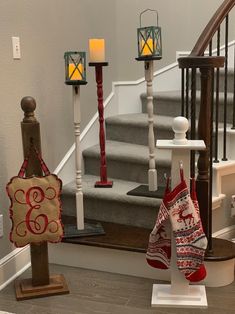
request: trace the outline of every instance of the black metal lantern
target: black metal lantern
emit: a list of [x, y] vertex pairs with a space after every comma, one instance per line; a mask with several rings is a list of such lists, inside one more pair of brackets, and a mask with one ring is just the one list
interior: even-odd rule
[[[137, 29], [138, 47], [138, 58], [135, 59], [139, 60], [154, 59], [158, 59], [158, 60], [162, 58], [162, 46], [161, 33], [161, 29], [158, 25], [158, 12], [155, 10], [147, 9], [140, 13], [140, 28]], [[142, 15], [148, 11], [151, 11], [156, 13], [157, 17], [157, 24], [156, 26], [152, 26], [142, 27]]]
[[64, 56], [65, 62], [65, 83], [68, 85], [83, 85], [87, 84], [86, 79], [86, 54], [85, 52], [67, 51], [69, 52], [65, 52]]

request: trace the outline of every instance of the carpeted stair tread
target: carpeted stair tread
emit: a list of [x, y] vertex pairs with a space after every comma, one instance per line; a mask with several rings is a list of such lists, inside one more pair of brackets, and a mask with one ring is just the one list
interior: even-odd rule
[[[106, 124], [129, 126], [149, 127], [148, 126], [148, 117], [147, 113], [133, 113], [129, 114], [122, 114], [106, 118]], [[166, 116], [160, 115], [155, 115], [153, 116], [154, 126], [156, 128], [163, 128], [169, 130], [171, 129], [172, 125], [173, 117]]]
[[[106, 119], [106, 136], [107, 140], [119, 141], [129, 143], [148, 146], [148, 134], [149, 130], [148, 123], [148, 115], [145, 113], [135, 113], [131, 114], [123, 114], [110, 117]], [[153, 121], [154, 135], [155, 139], [173, 139], [172, 122], [173, 118], [167, 116], [153, 115]]]
[[[110, 141], [106, 140], [106, 154], [107, 160], [113, 160], [131, 162], [135, 163], [144, 164], [148, 163], [149, 157], [149, 151], [147, 146], [128, 143], [115, 141]], [[158, 165], [166, 166], [170, 166], [171, 162], [171, 153], [169, 150], [155, 149], [156, 163]], [[95, 145], [90, 147], [83, 151], [83, 158], [89, 157], [100, 158], [100, 145]]]
[[[165, 92], [154, 92], [153, 94], [153, 98], [159, 100], [176, 101], [174, 100], [181, 101], [181, 91], [167, 91]], [[231, 92], [227, 94], [227, 100], [229, 104], [232, 103], [233, 99], [233, 92], [232, 94]], [[224, 99], [224, 94], [223, 92], [219, 92], [219, 98], [221, 101], [221, 103]], [[197, 91], [196, 93], [196, 97], [199, 102], [200, 99], [200, 91]], [[143, 93], [140, 95], [141, 99], [146, 99], [146, 93]], [[189, 99], [191, 98], [190, 91], [189, 93]]]
[[[234, 87], [234, 69], [232, 68], [228, 68], [227, 77], [227, 90], [229, 93], [233, 93]], [[219, 77], [220, 79], [219, 84], [219, 91], [222, 92], [224, 91], [225, 70], [224, 68], [220, 68], [219, 70], [220, 74]], [[197, 71], [196, 80], [196, 86], [197, 90], [200, 90], [201, 88], [201, 76], [199, 71]], [[216, 86], [216, 68], [215, 71], [214, 78], [215, 76], [214, 86]], [[189, 79], [191, 80], [191, 75], [189, 75]]]
[[[143, 205], [144, 206], [148, 206], [156, 208], [160, 205], [161, 201], [160, 199], [151, 198], [147, 197], [142, 197], [132, 196], [125, 194], [129, 191], [139, 186], [139, 183], [123, 180], [109, 178], [109, 180], [113, 180], [113, 188], [95, 188], [94, 183], [100, 178], [92, 175], [83, 175], [82, 180], [82, 188], [84, 197], [96, 200], [101, 199], [116, 202], [135, 204], [139, 206]], [[68, 184], [63, 187], [63, 194], [71, 195], [75, 195], [76, 191], [75, 180]]]
[[[165, 115], [169, 116], [174, 117], [181, 115], [181, 91], [168, 91], [166, 92], [159, 92], [153, 94], [153, 110], [154, 114], [159, 115]], [[233, 102], [233, 93], [227, 92], [227, 122], [230, 123], [232, 122], [232, 115], [228, 113], [232, 110]], [[224, 105], [224, 93], [219, 91], [219, 107], [218, 105], [219, 113], [219, 121], [221, 122], [223, 121]], [[140, 96], [142, 104], [142, 112], [145, 113], [147, 112], [147, 98], [146, 93], [142, 93]], [[201, 93], [200, 91], [196, 91], [196, 116], [198, 119], [199, 111], [200, 97]], [[190, 102], [191, 96], [189, 91], [189, 100]], [[216, 95], [214, 94], [214, 100]]]
[[[98, 176], [87, 175], [83, 175], [82, 182], [84, 201], [84, 218], [95, 220], [102, 222], [108, 222], [121, 224], [138, 227], [149, 228], [153, 228], [156, 217], [161, 201], [160, 199], [154, 198], [127, 195], [126, 193], [138, 186], [139, 183], [109, 178], [109, 179], [113, 180], [113, 188], [95, 188], [94, 185], [99, 178]], [[62, 200], [63, 215], [72, 216], [76, 216], [76, 199], [75, 195], [76, 191], [75, 186], [75, 181], [73, 181], [63, 187], [61, 200]]]

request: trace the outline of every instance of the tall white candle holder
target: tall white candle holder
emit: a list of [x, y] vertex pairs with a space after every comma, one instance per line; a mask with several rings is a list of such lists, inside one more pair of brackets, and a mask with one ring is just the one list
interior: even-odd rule
[[[148, 138], [149, 160], [148, 181], [148, 185], [141, 185], [127, 193], [128, 195], [141, 196], [160, 198], [163, 197], [164, 192], [163, 188], [158, 186], [157, 173], [155, 162], [155, 140], [154, 131], [153, 98], [153, 66], [154, 60], [160, 60], [162, 57], [162, 50], [161, 29], [158, 24], [158, 11], [150, 9], [147, 9], [140, 13], [140, 26], [137, 30], [138, 46], [138, 57], [135, 59], [138, 61], [144, 61], [145, 76], [146, 84], [147, 103], [148, 125]], [[148, 12], [154, 13], [156, 17], [156, 25], [148, 26], [142, 26], [142, 15]]]
[[[189, 285], [189, 281], [184, 276], [178, 269], [176, 262], [176, 244], [172, 233], [171, 248], [172, 252], [171, 257], [171, 284], [153, 284], [152, 299], [151, 303], [152, 307], [194, 307], [207, 308], [207, 300], [205, 286], [201, 285]], [[190, 186], [190, 152], [193, 150], [205, 150], [205, 145], [203, 140], [186, 140], [186, 133], [188, 129], [188, 120], [183, 117], [176, 117], [173, 122], [173, 129], [175, 136], [173, 140], [158, 140], [156, 146], [160, 149], [167, 149], [172, 151], [171, 170], [171, 180], [172, 190], [179, 182], [179, 163], [182, 162], [184, 166], [184, 175], [187, 185]]]
[[80, 125], [81, 121], [80, 98], [80, 85], [87, 85], [86, 76], [86, 56], [85, 52], [69, 51], [64, 53], [65, 65], [65, 84], [72, 85], [73, 91], [73, 103], [74, 123], [75, 145], [75, 160], [76, 176], [75, 180], [76, 184], [76, 227], [74, 224], [66, 223], [64, 227], [64, 237], [69, 238], [89, 235], [104, 234], [104, 231], [100, 223], [94, 224], [89, 224], [84, 222], [84, 204], [82, 186], [82, 165], [81, 161], [80, 140]]

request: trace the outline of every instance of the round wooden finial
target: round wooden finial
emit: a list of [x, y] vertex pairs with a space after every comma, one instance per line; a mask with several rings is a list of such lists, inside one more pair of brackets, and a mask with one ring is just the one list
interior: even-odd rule
[[21, 107], [24, 112], [24, 117], [23, 122], [29, 123], [31, 122], [35, 122], [37, 121], [34, 115], [34, 112], [36, 108], [36, 102], [34, 98], [30, 96], [26, 96], [22, 98], [21, 103]]
[[172, 128], [174, 132], [175, 138], [174, 136], [173, 143], [175, 144], [182, 145], [187, 144], [186, 132], [187, 132], [189, 127], [189, 123], [187, 119], [184, 117], [181, 116], [174, 118]]

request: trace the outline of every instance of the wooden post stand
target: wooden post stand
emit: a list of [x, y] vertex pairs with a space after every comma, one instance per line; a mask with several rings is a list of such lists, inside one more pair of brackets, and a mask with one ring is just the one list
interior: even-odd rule
[[80, 105], [80, 87], [78, 84], [77, 86], [73, 86], [73, 101], [74, 117], [75, 149], [75, 153], [76, 175], [76, 207], [77, 225], [77, 229], [79, 230], [83, 230], [84, 228], [84, 209], [83, 202], [82, 181], [82, 169], [81, 162], [80, 141], [80, 124], [81, 120]]
[[158, 186], [157, 171], [155, 161], [155, 147], [156, 147], [154, 131], [154, 125], [153, 102], [153, 85], [154, 69], [153, 64], [154, 66], [154, 60], [160, 60], [162, 57], [147, 56], [142, 57], [135, 58], [138, 61], [144, 61], [145, 77], [146, 85], [147, 103], [148, 125], [148, 138], [149, 160], [148, 181], [148, 185], [141, 184], [136, 188], [132, 190], [127, 193], [129, 195], [138, 196], [142, 196], [158, 198], [162, 198], [164, 194], [164, 187]]
[[[189, 285], [189, 281], [185, 279], [182, 273], [178, 270], [176, 262], [176, 247], [175, 240], [172, 233], [171, 248], [171, 285], [157, 284], [153, 284], [152, 303], [152, 307], [198, 307], [203, 308], [207, 307], [207, 302], [205, 286], [201, 285]], [[190, 186], [189, 180], [190, 176], [190, 154], [191, 150], [204, 150], [205, 146], [204, 142], [200, 140], [186, 140], [185, 135], [188, 129], [188, 123], [186, 118], [182, 117], [176, 117], [173, 123], [173, 130], [175, 133], [175, 138], [172, 140], [157, 140], [157, 147], [161, 149], [168, 149], [172, 150], [171, 176], [172, 190], [179, 182], [179, 162], [182, 162], [184, 167], [184, 174], [188, 187]]]
[[90, 61], [89, 66], [94, 66], [95, 68], [96, 78], [97, 88], [98, 106], [99, 118], [100, 128], [99, 132], [100, 152], [100, 181], [95, 182], [95, 187], [106, 188], [110, 188], [113, 186], [113, 182], [107, 180], [107, 166], [106, 162], [105, 141], [104, 120], [104, 116], [103, 95], [103, 72], [102, 70], [103, 66], [108, 66], [108, 62], [91, 62]]
[[[69, 293], [69, 291], [64, 277], [62, 274], [49, 276], [48, 251], [48, 246], [47, 242], [36, 244], [30, 244], [32, 274], [32, 278], [28, 279], [16, 280], [15, 282], [16, 300], [22, 300], [46, 296]], [[21, 101], [21, 107], [24, 112], [24, 118], [21, 124], [24, 158], [28, 155], [30, 144], [32, 142], [40, 153], [41, 151], [40, 130], [40, 126], [34, 115], [34, 112], [36, 108], [36, 103], [34, 99], [28, 96], [23, 98]], [[32, 151], [32, 158], [29, 159], [29, 163], [26, 172], [27, 177], [34, 175], [41, 176], [42, 174], [40, 163], [37, 158], [34, 151]]]
[[157, 176], [157, 172], [155, 164], [155, 144], [153, 118], [153, 86], [152, 88], [153, 80], [153, 60], [149, 60], [151, 61], [145, 61], [145, 77], [147, 88], [147, 101], [148, 123], [149, 128], [148, 132], [148, 136], [149, 156], [149, 160], [148, 181], [148, 185], [149, 191], [155, 191], [158, 189]]

